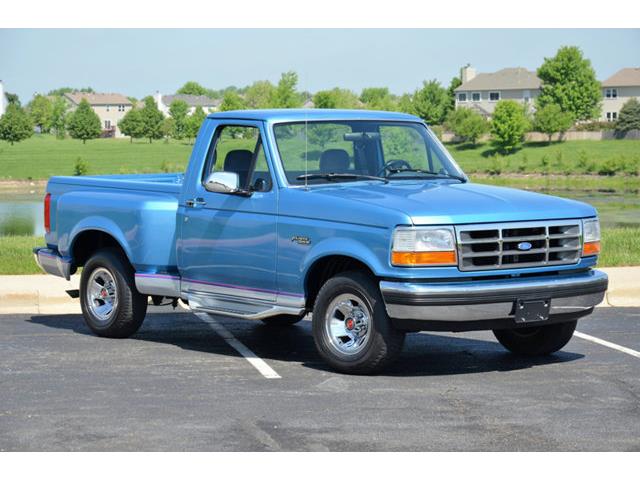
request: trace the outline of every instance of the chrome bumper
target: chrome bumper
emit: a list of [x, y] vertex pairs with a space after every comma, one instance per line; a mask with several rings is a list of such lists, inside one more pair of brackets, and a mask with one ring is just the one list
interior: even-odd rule
[[46, 273], [65, 278], [65, 279], [69, 280], [71, 275], [76, 271], [70, 259], [67, 259], [54, 250], [44, 247], [38, 247], [33, 249], [35, 260], [41, 269]]
[[551, 316], [589, 311], [603, 300], [608, 284], [607, 274], [597, 270], [590, 270], [585, 272], [547, 277], [514, 278], [502, 280], [481, 280], [469, 282], [427, 283], [416, 283], [381, 281], [380, 288], [389, 316], [393, 319], [452, 322], [472, 322], [484, 320], [513, 319], [517, 300], [527, 300], [549, 299], [551, 303], [549, 312]]

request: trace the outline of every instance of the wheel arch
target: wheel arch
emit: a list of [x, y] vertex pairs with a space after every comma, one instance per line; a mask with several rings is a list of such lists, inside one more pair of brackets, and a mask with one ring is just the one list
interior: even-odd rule
[[70, 245], [69, 252], [75, 266], [83, 266], [92, 255], [99, 250], [106, 248], [113, 248], [119, 251], [128, 262], [129, 264], [133, 266], [131, 259], [126, 249], [120, 241], [112, 234], [103, 230], [95, 228], [90, 228], [77, 232]]
[[375, 278], [376, 276], [373, 269], [361, 259], [355, 257], [347, 254], [329, 254], [315, 259], [306, 272], [304, 280], [304, 288], [306, 301], [304, 306], [308, 311], [312, 310], [319, 292], [323, 284], [328, 280], [338, 274], [349, 271], [362, 271]]

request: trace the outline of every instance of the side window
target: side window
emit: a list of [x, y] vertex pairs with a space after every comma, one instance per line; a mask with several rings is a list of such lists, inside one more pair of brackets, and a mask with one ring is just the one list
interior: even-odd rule
[[216, 132], [214, 142], [209, 151], [203, 179], [215, 171], [235, 172], [239, 175], [240, 188], [257, 191], [267, 191], [271, 189], [272, 183], [258, 128], [254, 127], [228, 125], [220, 127]]

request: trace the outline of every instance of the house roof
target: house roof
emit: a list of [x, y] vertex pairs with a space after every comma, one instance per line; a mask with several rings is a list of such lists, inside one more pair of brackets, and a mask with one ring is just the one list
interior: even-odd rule
[[602, 82], [602, 86], [607, 87], [639, 86], [640, 86], [640, 68], [636, 67], [632, 67], [630, 68], [624, 68], [620, 70], [604, 81]]
[[505, 68], [493, 73], [480, 73], [455, 89], [456, 92], [461, 91], [475, 91], [498, 90], [531, 89], [540, 89], [541, 82], [536, 73], [521, 67], [514, 68]]
[[86, 99], [90, 105], [113, 105], [117, 104], [132, 105], [131, 101], [124, 95], [117, 93], [90, 93], [72, 92], [70, 93], [65, 93], [64, 96], [75, 104], [79, 104], [82, 99]]
[[239, 110], [213, 113], [208, 115], [209, 118], [217, 119], [254, 120], [265, 121], [273, 123], [288, 122], [321, 121], [332, 120], [366, 120], [422, 122], [421, 118], [411, 115], [397, 112], [366, 110], [317, 109], [266, 109], [264, 110]]
[[212, 99], [206, 96], [202, 95], [174, 94], [176, 95], [162, 95], [162, 101], [165, 105], [169, 106], [173, 102], [177, 100], [181, 100], [187, 103], [189, 106], [194, 107], [200, 106], [205, 107], [219, 107], [222, 101], [217, 99]]

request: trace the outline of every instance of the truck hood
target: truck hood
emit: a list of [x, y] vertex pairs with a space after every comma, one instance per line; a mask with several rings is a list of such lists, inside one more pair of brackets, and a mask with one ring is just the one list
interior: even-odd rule
[[338, 197], [355, 201], [359, 203], [373, 205], [402, 212], [408, 216], [414, 224], [456, 224], [561, 219], [596, 216], [597, 212], [592, 206], [581, 202], [516, 189], [469, 183], [429, 182], [417, 182], [405, 180], [383, 184], [375, 183], [340, 185], [317, 189], [314, 193]]

